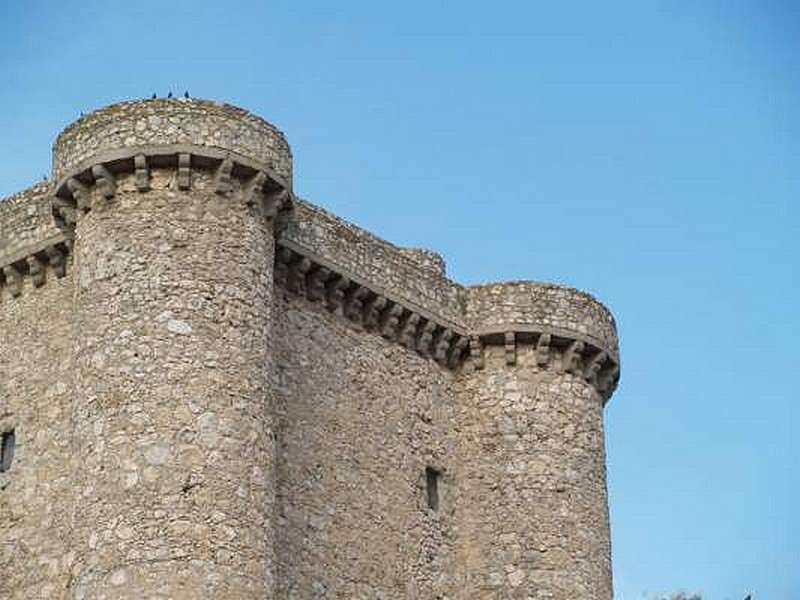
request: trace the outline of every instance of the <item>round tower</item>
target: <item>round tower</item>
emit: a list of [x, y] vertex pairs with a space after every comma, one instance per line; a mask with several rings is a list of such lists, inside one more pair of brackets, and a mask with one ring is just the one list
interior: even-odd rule
[[471, 592], [465, 598], [547, 599], [562, 600], [608, 600], [612, 599], [610, 545], [605, 468], [603, 408], [619, 377], [618, 345], [613, 318], [606, 308], [586, 294], [560, 286], [521, 282], [479, 286], [468, 289], [467, 314], [472, 332], [470, 358], [457, 381], [458, 415], [457, 423], [460, 471], [457, 478], [458, 525], [457, 546], [460, 588]]
[[122, 103], [96, 111], [68, 127], [55, 141], [53, 171], [55, 180], [54, 215], [73, 240], [76, 277], [73, 341], [73, 425], [77, 473], [73, 522], [75, 558], [70, 591], [71, 598], [271, 598], [274, 563], [271, 526], [274, 495], [270, 379], [274, 228], [291, 204], [291, 153], [284, 136], [267, 122], [231, 105], [191, 99], [156, 99]]

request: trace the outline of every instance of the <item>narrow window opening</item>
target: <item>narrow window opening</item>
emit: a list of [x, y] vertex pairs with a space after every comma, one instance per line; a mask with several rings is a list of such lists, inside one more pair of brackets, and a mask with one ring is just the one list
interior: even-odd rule
[[15, 443], [15, 434], [13, 429], [2, 433], [0, 437], [0, 472], [6, 472], [10, 469], [13, 459]]
[[435, 511], [439, 509], [440, 500], [439, 493], [439, 481], [441, 477], [441, 472], [435, 468], [427, 467], [425, 471], [426, 481], [427, 503], [428, 508]]

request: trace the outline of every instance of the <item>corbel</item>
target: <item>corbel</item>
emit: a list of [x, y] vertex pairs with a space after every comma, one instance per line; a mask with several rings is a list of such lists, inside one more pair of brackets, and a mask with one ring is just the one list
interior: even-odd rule
[[476, 369], [483, 369], [484, 367], [483, 346], [479, 336], [470, 336], [469, 341], [470, 357]]
[[345, 300], [344, 313], [347, 318], [359, 325], [363, 324], [364, 317], [363, 312], [363, 300], [369, 292], [369, 290], [363, 286], [357, 285], [347, 296]]
[[470, 338], [463, 336], [458, 336], [452, 344], [448, 358], [448, 365], [455, 370], [461, 363], [462, 357], [470, 342]]
[[432, 344], [435, 331], [438, 326], [435, 322], [428, 320], [422, 328], [417, 343], [417, 351], [426, 357], [431, 355]]
[[598, 381], [598, 376], [608, 356], [605, 351], [601, 351], [588, 361], [583, 375], [590, 384], [597, 385]]
[[77, 220], [76, 208], [74, 203], [66, 200], [57, 196], [54, 196], [51, 201], [51, 205], [53, 216], [56, 221], [56, 225], [60, 228], [65, 227], [72, 227], [76, 224]]
[[35, 255], [27, 256], [28, 270], [33, 286], [37, 288], [44, 285], [46, 276], [44, 263]]
[[262, 194], [264, 184], [266, 183], [267, 177], [266, 173], [259, 171], [243, 186], [242, 193], [243, 202], [249, 206], [256, 206]]
[[571, 342], [563, 354], [561, 368], [563, 372], [575, 374], [581, 374], [580, 364], [584, 347], [584, 343], [580, 340], [576, 340]]
[[22, 274], [17, 268], [12, 265], [6, 265], [2, 270], [5, 277], [6, 285], [9, 289], [10, 294], [15, 298], [20, 296], [22, 292]]
[[434, 357], [436, 361], [443, 365], [446, 365], [449, 351], [451, 346], [451, 342], [454, 334], [450, 328], [444, 328], [438, 336], [434, 344]]
[[96, 185], [99, 192], [106, 200], [110, 200], [115, 196], [116, 190], [116, 181], [114, 177], [103, 164], [93, 165], [91, 169], [92, 174], [96, 181]]
[[351, 282], [347, 277], [339, 276], [331, 279], [326, 287], [327, 291], [326, 299], [328, 308], [335, 312], [341, 312], [341, 308], [344, 300], [345, 292], [346, 288], [350, 286]]
[[189, 190], [191, 186], [191, 155], [188, 153], [178, 153], [178, 163], [177, 184], [179, 190]]
[[611, 391], [611, 389], [615, 382], [619, 374], [619, 365], [613, 364], [614, 365], [602, 372], [598, 377], [598, 381], [597, 388], [600, 393], [604, 395]]
[[394, 303], [384, 311], [381, 320], [381, 335], [386, 338], [394, 340], [397, 336], [397, 328], [404, 309], [401, 305]]
[[399, 341], [402, 345], [408, 348], [414, 348], [416, 344], [415, 343], [420, 318], [419, 314], [411, 312], [406, 318], [404, 323], [401, 327]]
[[292, 258], [293, 252], [287, 248], [282, 246], [277, 249], [274, 271], [274, 278], [277, 284], [283, 287], [286, 285], [288, 277], [289, 269], [288, 265]]
[[265, 203], [265, 216], [269, 218], [273, 218], [281, 211], [285, 204], [289, 202], [290, 195], [288, 191], [283, 188], [267, 197]]
[[78, 209], [84, 212], [88, 212], [91, 208], [91, 192], [88, 186], [87, 186], [75, 178], [71, 178], [67, 180], [66, 185], [72, 195]]
[[326, 294], [326, 282], [331, 278], [331, 273], [326, 267], [321, 267], [314, 270], [309, 274], [306, 290], [307, 298], [312, 301], [320, 301], [324, 299]]
[[381, 295], [376, 295], [371, 299], [364, 303], [364, 318], [363, 323], [366, 330], [373, 330], [379, 327], [380, 323], [380, 316], [381, 312], [385, 307], [387, 303], [387, 299]]
[[149, 171], [147, 163], [147, 157], [143, 154], [139, 154], [134, 157], [134, 163], [135, 183], [136, 187], [139, 192], [145, 192], [150, 189], [149, 180]]
[[538, 338], [536, 344], [536, 353], [537, 365], [541, 367], [545, 367], [549, 364], [551, 355], [551, 350], [550, 346], [551, 342], [551, 335], [548, 333], [541, 333]]
[[64, 254], [58, 246], [50, 246], [45, 250], [46, 256], [47, 254], [49, 264], [54, 274], [59, 278], [65, 277], [66, 271], [66, 259]]
[[305, 277], [312, 264], [310, 259], [304, 256], [300, 256], [300, 258], [289, 265], [289, 271], [287, 285], [288, 290], [301, 296], [305, 296], [306, 292], [306, 288]]
[[234, 166], [233, 162], [229, 156], [226, 156], [217, 168], [214, 178], [215, 186], [215, 192], [222, 195], [230, 193], [233, 189], [233, 185], [231, 175]]
[[505, 359], [506, 365], [511, 366], [515, 365], [517, 361], [516, 342], [516, 337], [515, 332], [509, 331], [504, 334]]

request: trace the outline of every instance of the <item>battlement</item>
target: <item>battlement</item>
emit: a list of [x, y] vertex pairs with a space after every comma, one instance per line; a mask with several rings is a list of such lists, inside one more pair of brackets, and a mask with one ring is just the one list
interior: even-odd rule
[[[53, 143], [53, 178], [0, 201], [0, 431], [15, 430], [17, 466], [0, 480], [0, 505], [8, 504], [15, 520], [0, 523], [0, 533], [12, 540], [36, 538], [32, 561], [53, 560], [49, 582], [36, 580], [26, 559], [11, 551], [0, 553], [0, 570], [23, 574], [0, 585], [0, 596], [24, 596], [117, 597], [123, 583], [145, 597], [163, 588], [229, 597], [311, 597], [331, 588], [341, 597], [458, 597], [458, 590], [492, 590], [498, 597], [544, 589], [556, 600], [611, 597], [601, 408], [614, 391], [621, 371], [616, 326], [610, 311], [590, 295], [571, 288], [531, 281], [465, 286], [448, 279], [444, 259], [432, 250], [398, 247], [292, 194], [292, 154], [284, 134], [261, 118], [224, 103], [182, 98], [124, 102], [95, 111], [67, 127]], [[82, 504], [73, 526], [41, 531], [48, 515], [68, 511], [68, 502]], [[374, 506], [363, 492], [363, 478], [381, 482]], [[61, 489], [54, 495], [47, 472], [57, 467]], [[525, 547], [549, 550], [534, 560], [520, 554]], [[325, 575], [316, 571], [320, 555], [331, 564]]]

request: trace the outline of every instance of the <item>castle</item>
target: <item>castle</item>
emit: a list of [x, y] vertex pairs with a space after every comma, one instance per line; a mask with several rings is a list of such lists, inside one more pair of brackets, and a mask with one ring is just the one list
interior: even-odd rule
[[65, 129], [54, 144], [52, 177], [0, 202], [0, 598], [29, 599], [422, 599], [608, 600], [612, 592], [602, 409], [620, 377], [615, 322], [607, 309], [587, 294], [553, 284], [514, 282], [465, 287], [447, 279], [443, 259], [427, 250], [396, 247], [293, 195], [291, 151], [282, 133], [261, 118], [228, 104], [183, 98], [124, 102], [90, 113]]

